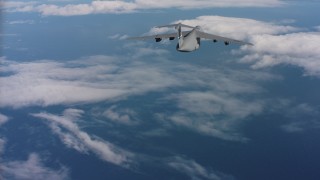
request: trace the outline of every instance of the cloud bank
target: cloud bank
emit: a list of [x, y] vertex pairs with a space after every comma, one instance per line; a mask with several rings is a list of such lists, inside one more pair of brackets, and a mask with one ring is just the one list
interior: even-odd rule
[[249, 39], [254, 36], [259, 35], [265, 34], [274, 35], [297, 31], [300, 29], [292, 26], [279, 24], [277, 23], [260, 21], [252, 19], [244, 18], [229, 17], [219, 16], [200, 16], [194, 19], [184, 20], [179, 20], [173, 23], [179, 22], [193, 26], [201, 26], [203, 31], [215, 34], [227, 36], [232, 38], [241, 39]]
[[284, 4], [284, 2], [279, 0], [271, 0], [267, 1], [261, 0], [214, 0], [216, 1], [208, 0], [178, 0], [174, 1], [166, 0], [161, 1], [151, 0], [135, 0], [131, 1], [117, 0], [107, 0], [105, 1], [93, 1], [89, 3], [59, 5], [51, 4], [44, 4], [33, 2], [12, 2], [4, 3], [5, 7], [10, 11], [17, 12], [38, 12], [42, 14], [47, 16], [52, 15], [64, 16], [85, 15], [91, 14], [112, 13], [129, 13], [146, 10], [168, 9], [172, 8], [183, 9], [199, 9], [203, 8], [226, 7], [271, 7], [280, 6]]
[[[161, 69], [136, 62], [131, 62], [127, 59], [119, 57], [95, 56], [71, 62], [61, 63], [53, 61], [37, 61], [22, 63], [18, 63], [2, 59], [3, 65], [0, 72], [8, 73], [8, 76], [0, 77], [0, 84], [2, 84], [0, 91], [0, 107], [13, 107], [17, 108], [31, 105], [44, 106], [63, 104], [86, 103], [92, 103], [119, 98], [123, 98], [127, 96], [162, 89], [179, 83], [170, 76], [163, 73], [163, 69]], [[131, 66], [122, 65], [123, 62], [128, 62]]]
[[32, 114], [32, 116], [46, 120], [50, 122], [50, 126], [53, 132], [58, 135], [61, 140], [67, 147], [72, 148], [76, 150], [81, 153], [85, 153], [92, 152], [100, 157], [101, 159], [111, 163], [125, 167], [128, 165], [133, 154], [126, 151], [114, 145], [109, 142], [102, 140], [96, 137], [92, 137], [88, 134], [79, 128], [75, 121], [85, 112], [77, 109], [67, 109], [63, 112], [63, 116], [59, 116], [47, 113]]
[[[237, 56], [240, 53], [244, 54], [239, 62], [251, 64], [252, 69], [264, 68], [282, 64], [301, 67], [304, 71], [305, 75], [320, 77], [320, 33], [317, 31], [306, 31], [308, 30], [287, 25], [287, 22], [279, 22], [279, 23], [259, 21], [245, 18], [224, 17], [218, 16], [200, 16], [194, 19], [174, 21], [173, 24], [179, 22], [194, 26], [199, 25], [207, 32], [223, 36], [231, 37], [237, 39], [249, 41], [255, 45], [253, 46], [242, 46], [240, 51], [238, 51]], [[153, 34], [157, 34], [159, 30], [158, 29], [152, 28], [149, 33]], [[165, 29], [162, 32], [169, 30]]]

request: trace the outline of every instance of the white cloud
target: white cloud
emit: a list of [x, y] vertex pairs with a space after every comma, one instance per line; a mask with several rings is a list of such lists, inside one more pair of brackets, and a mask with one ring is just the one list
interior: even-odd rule
[[6, 179], [10, 179], [39, 180], [47, 179], [50, 180], [58, 180], [69, 179], [68, 174], [69, 174], [69, 170], [65, 167], [61, 167], [60, 169], [56, 170], [49, 168], [44, 166], [38, 154], [32, 153], [32, 155], [31, 153], [26, 161], [17, 161], [3, 162], [0, 166], [2, 178]]
[[252, 43], [254, 43], [254, 47], [245, 47], [241, 50], [249, 54], [244, 56], [241, 60], [241, 62], [249, 63], [253, 63], [252, 68], [257, 69], [259, 68], [270, 67], [281, 64], [286, 64], [300, 67], [304, 69], [305, 75], [320, 76], [320, 49], [319, 45], [320, 41], [320, 32], [301, 32], [275, 36], [276, 35], [260, 35], [252, 37]]
[[114, 122], [126, 125], [137, 125], [139, 122], [135, 119], [136, 114], [135, 112], [129, 109], [120, 109], [115, 106], [113, 106], [109, 108], [104, 112], [103, 111], [103, 116], [104, 116], [110, 120]]
[[267, 1], [261, 0], [218, 0], [214, 1], [210, 0], [178, 0], [174, 1], [166, 0], [161, 1], [151, 0], [119, 1], [121, 0], [108, 0], [106, 1], [92, 1], [91, 3], [83, 4], [69, 4], [61, 6], [53, 4], [43, 4], [31, 2], [27, 3], [21, 2], [14, 2], [5, 4], [6, 8], [9, 8], [10, 11], [27, 12], [38, 12], [44, 15], [56, 15], [63, 16], [82, 15], [102, 13], [130, 13], [143, 10], [162, 9], [176, 8], [181, 9], [197, 9], [202, 8], [225, 7], [269, 7], [280, 6], [284, 4], [281, 0], [271, 0]]
[[6, 123], [9, 119], [10, 118], [0, 113], [0, 126], [5, 123]]
[[234, 179], [231, 175], [227, 175], [220, 172], [213, 171], [209, 169], [204, 167], [193, 160], [184, 159], [184, 158], [178, 156], [172, 159], [169, 163], [168, 161], [168, 165], [178, 171], [189, 176], [192, 180], [199, 180], [203, 179], [214, 180], [230, 180]]
[[[45, 113], [31, 114], [35, 117], [47, 120], [51, 123], [50, 127], [55, 134], [57, 134], [63, 143], [70, 148], [73, 148], [81, 153], [85, 153], [92, 152], [99, 156], [101, 159], [114, 164], [126, 167], [129, 163], [133, 155], [133, 154], [122, 149], [114, 145], [109, 142], [103, 140], [96, 137], [92, 137], [88, 134], [79, 128], [75, 121], [80, 118], [83, 111], [75, 109], [68, 109], [64, 111], [63, 116], [52, 115], [54, 114]], [[63, 131], [61, 130], [63, 127]]]

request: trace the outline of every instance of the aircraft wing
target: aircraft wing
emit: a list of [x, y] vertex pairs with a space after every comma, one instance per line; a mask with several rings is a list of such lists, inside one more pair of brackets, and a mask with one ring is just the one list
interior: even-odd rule
[[198, 38], [199, 37], [205, 39], [211, 39], [213, 40], [226, 42], [230, 43], [234, 43], [244, 45], [254, 45], [250, 43], [249, 43], [234, 39], [229, 38], [216, 35], [205, 33], [206, 32], [197, 31]]
[[[129, 40], [141, 40], [154, 39], [158, 38], [163, 39], [171, 38], [175, 38], [179, 35], [176, 33], [172, 33], [168, 34], [163, 34], [155, 35], [147, 36], [135, 37], [131, 37], [127, 39]], [[189, 33], [191, 31], [185, 31], [187, 32], [182, 32], [182, 35], [185, 35]]]

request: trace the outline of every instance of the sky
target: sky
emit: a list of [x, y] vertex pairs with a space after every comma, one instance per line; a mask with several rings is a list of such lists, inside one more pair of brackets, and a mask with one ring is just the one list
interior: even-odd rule
[[[1, 1], [0, 52], [0, 179], [50, 179], [55, 180], [78, 179], [161, 179], [222, 180], [274, 179], [319, 179], [320, 157], [320, 83], [320, 23], [317, 18], [320, 1], [258, 0], [186, 0], [182, 1], [122, 0], [89, 1], [85, 0], [45, 0], [41, 1]], [[169, 28], [158, 29], [154, 26], [181, 23], [193, 26], [200, 26], [205, 32], [249, 42], [254, 46], [231, 44], [227, 47], [221, 42], [202, 40], [200, 50], [188, 53], [176, 52], [176, 41], [163, 40], [157, 44], [154, 40], [142, 41], [127, 40], [128, 37], [164, 33], [173, 30]]]

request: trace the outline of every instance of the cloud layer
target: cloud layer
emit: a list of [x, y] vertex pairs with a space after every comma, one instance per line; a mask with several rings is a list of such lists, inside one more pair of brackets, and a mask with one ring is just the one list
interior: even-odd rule
[[[162, 50], [154, 50], [143, 47], [136, 49], [136, 54], [132, 55], [135, 60], [119, 57], [95, 56], [67, 62], [43, 61], [38, 61], [19, 63], [3, 59], [4, 65], [1, 70], [6, 76], [1, 77], [0, 81], [4, 86], [0, 87], [1, 106], [19, 108], [26, 106], [36, 106], [65, 105], [83, 103], [92, 103], [106, 101], [116, 101], [123, 100], [128, 97], [153, 92], [162, 92], [169, 88], [186, 88], [190, 90], [173, 93], [171, 92], [165, 94], [165, 98], [172, 103], [176, 103], [180, 110], [169, 114], [163, 114], [164, 120], [174, 126], [180, 126], [202, 134], [228, 140], [246, 140], [238, 131], [238, 124], [250, 116], [261, 113], [265, 106], [262, 100], [256, 99], [250, 100], [242, 97], [254, 96], [263, 92], [263, 88], [259, 87], [258, 82], [277, 79], [279, 77], [262, 72], [257, 72], [250, 70], [234, 70], [217, 66], [209, 68], [173, 62], [163, 58]], [[127, 125], [136, 125], [140, 122], [136, 120], [134, 112], [128, 109], [120, 109], [116, 107], [111, 107], [102, 113], [104, 117], [114, 122]], [[75, 131], [69, 135], [62, 135], [58, 127], [54, 126], [55, 132], [68, 141], [71, 146], [79, 151], [85, 152], [84, 145], [75, 140]], [[46, 119], [56, 120], [60, 117], [45, 113], [36, 115]], [[152, 63], [140, 60], [152, 57], [157, 60]]]
[[[93, 56], [66, 62], [59, 62], [47, 60], [19, 63], [2, 58], [3, 65], [1, 72], [6, 75], [1, 77], [0, 81], [3, 85], [0, 89], [1, 107], [12, 107], [62, 105], [122, 100], [130, 96], [138, 95], [150, 92], [156, 92], [164, 91], [168, 88], [191, 87], [199, 87], [187, 91], [169, 94], [167, 98], [177, 104], [180, 110], [175, 113], [162, 115], [166, 120], [175, 125], [184, 127], [199, 133], [228, 140], [247, 140], [237, 129], [238, 124], [249, 117], [263, 112], [267, 103], [262, 99], [255, 99], [246, 98], [263, 92], [262, 88], [258, 86], [258, 82], [278, 78], [267, 73], [248, 70], [235, 70], [223, 68], [223, 72], [216, 67], [212, 69], [169, 61], [164, 57], [169, 53], [165, 50], [148, 48], [143, 44], [126, 44], [134, 53], [129, 54], [132, 59], [119, 56]], [[296, 32], [300, 29], [292, 26], [247, 19], [216, 16], [202, 16], [189, 20], [180, 20], [180, 22], [192, 25], [203, 25], [204, 30], [208, 32], [226, 36], [230, 33], [236, 38], [245, 38], [254, 43], [253, 47], [243, 46], [239, 51], [234, 51], [234, 55], [241, 55], [239, 62], [250, 63], [254, 69], [273, 66], [279, 64], [289, 64], [304, 68], [305, 74], [319, 76], [319, 48], [316, 44], [320, 41], [318, 32]], [[104, 116], [113, 121], [128, 125], [136, 124], [136, 121], [132, 121], [133, 113], [125, 110], [118, 110], [114, 107], [104, 111]], [[157, 59], [155, 64], [151, 64], [140, 59]], [[240, 27], [255, 27], [250, 29]], [[228, 34], [219, 34], [224, 32]]]
[[280, 6], [284, 4], [281, 0], [271, 0], [267, 1], [261, 0], [214, 0], [216, 1], [208, 0], [178, 0], [174, 1], [166, 0], [161, 1], [151, 0], [135, 0], [133, 1], [108, 0], [104, 1], [93, 1], [89, 3], [59, 5], [51, 4], [43, 4], [32, 2], [11, 2], [5, 3], [5, 7], [9, 9], [9, 11], [20, 12], [38, 12], [44, 15], [53, 15], [64, 16], [83, 15], [103, 13], [130, 13], [145, 10], [168, 9], [172, 8], [185, 9], [198, 9], [203, 8], [226, 7], [269, 7]]

